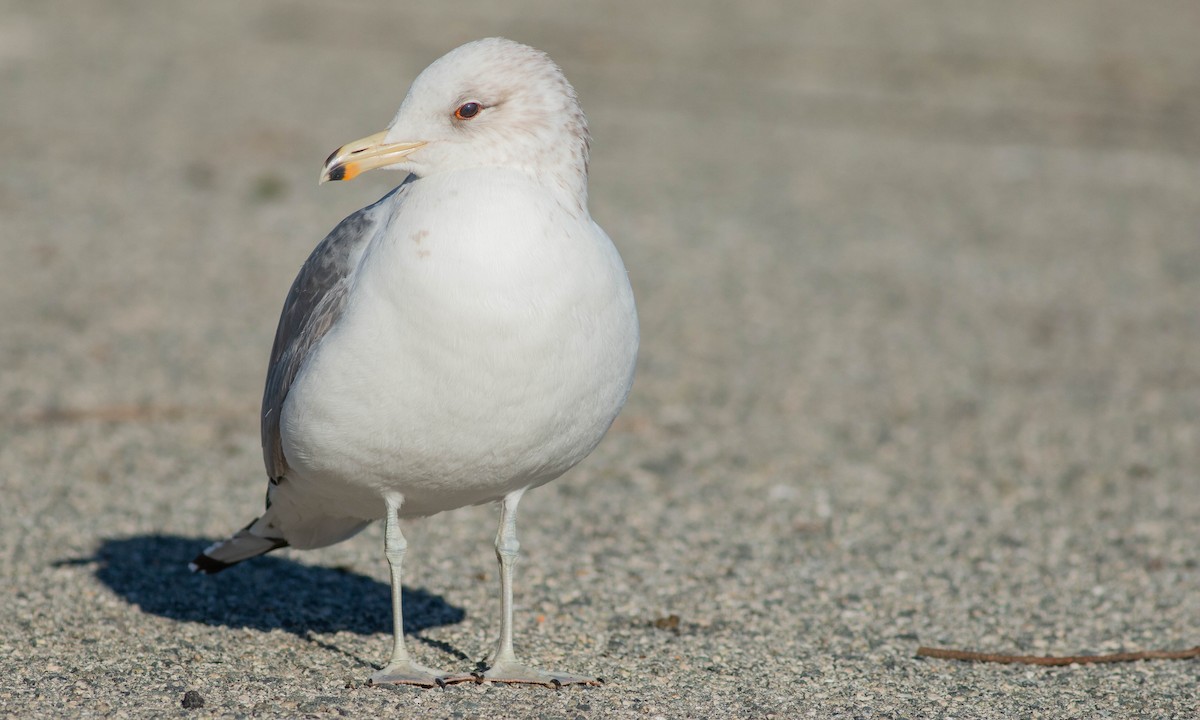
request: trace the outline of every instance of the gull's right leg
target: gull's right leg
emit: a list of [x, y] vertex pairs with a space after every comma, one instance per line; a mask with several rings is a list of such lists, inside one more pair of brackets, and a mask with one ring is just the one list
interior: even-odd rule
[[388, 664], [369, 679], [374, 684], [406, 684], [427, 687], [444, 684], [446, 674], [414, 663], [407, 652], [404, 640], [402, 605], [402, 567], [407, 547], [407, 543], [400, 530], [398, 514], [404, 497], [398, 493], [389, 493], [385, 498], [387, 509], [385, 524], [385, 552], [390, 568], [394, 630], [392, 654]]

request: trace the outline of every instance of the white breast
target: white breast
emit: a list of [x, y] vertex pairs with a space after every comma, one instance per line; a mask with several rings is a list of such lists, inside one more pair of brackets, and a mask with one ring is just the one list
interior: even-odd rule
[[422, 515], [499, 498], [513, 489], [546, 483], [579, 461], [595, 447], [623, 404], [631, 384], [638, 337], [633, 298], [622, 262], [607, 236], [585, 214], [560, 205], [520, 173], [496, 169], [418, 180], [363, 256], [343, 318], [322, 340], [294, 383], [283, 409], [281, 433], [295, 491], [319, 504], [340, 503], [349, 515], [371, 519], [382, 515], [381, 491], [394, 488], [405, 495], [404, 515]]

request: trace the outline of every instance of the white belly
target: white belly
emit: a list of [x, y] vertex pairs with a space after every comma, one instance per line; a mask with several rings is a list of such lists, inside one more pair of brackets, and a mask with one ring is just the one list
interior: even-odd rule
[[[367, 249], [343, 318], [318, 345], [296, 379], [283, 408], [281, 428], [291, 500], [315, 508], [336, 508], [339, 515], [372, 519], [383, 516], [382, 492], [392, 489], [404, 494], [403, 515], [416, 516], [498, 499], [514, 489], [547, 483], [581, 460], [595, 447], [623, 404], [631, 383], [637, 344], [636, 316], [625, 271], [612, 244], [586, 217], [580, 222], [519, 183], [511, 187], [490, 178], [478, 193], [458, 177], [456, 195], [435, 205], [426, 199], [439, 193], [411, 193], [391, 227]], [[540, 230], [512, 220], [531, 204], [545, 224]]]

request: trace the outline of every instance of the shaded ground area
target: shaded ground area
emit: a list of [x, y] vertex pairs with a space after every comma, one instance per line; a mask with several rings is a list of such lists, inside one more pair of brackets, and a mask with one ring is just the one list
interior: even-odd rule
[[[384, 2], [37, 3], [0, 1], [0, 233], [0, 479], [6, 510], [0, 529], [0, 715], [8, 717], [717, 717], [1191, 717], [1200, 701], [1193, 661], [1054, 668], [965, 664], [913, 657], [920, 644], [1035, 655], [1188, 648], [1200, 643], [1196, 528], [1200, 517], [1200, 227], [1200, 6], [1190, 2], [843, 2], [459, 3], [455, 9]], [[431, 691], [363, 687], [388, 650], [387, 568], [378, 527], [332, 549], [280, 553], [209, 579], [185, 573], [197, 549], [247, 522], [263, 501], [257, 406], [277, 313], [295, 270], [329, 227], [400, 180], [384, 174], [317, 190], [317, 169], [332, 148], [383, 127], [424, 65], [463, 41], [499, 33], [549, 50], [576, 85], [594, 129], [591, 210], [622, 250], [638, 297], [644, 341], [633, 398], [607, 439], [584, 465], [524, 500], [517, 596], [518, 649], [540, 665], [605, 677], [604, 687], [556, 691], [469, 685]], [[498, 624], [493, 508], [470, 508], [408, 525], [406, 624], [421, 662], [461, 672], [488, 656]], [[181, 707], [186, 690], [198, 692], [203, 708]]]
[[[221, 573], [217, 579], [194, 575], [178, 559], [205, 547], [204, 541], [160, 534], [103, 541], [94, 557], [63, 560], [57, 566], [92, 566], [96, 577], [120, 597], [145, 612], [175, 620], [263, 631], [282, 629], [299, 634], [348, 632], [370, 635], [391, 623], [390, 585], [340, 567], [326, 568], [298, 564], [276, 554], [255, 560], [237, 573]], [[413, 633], [441, 625], [462, 622], [464, 611], [423, 590], [406, 588], [403, 596], [406, 632]]]

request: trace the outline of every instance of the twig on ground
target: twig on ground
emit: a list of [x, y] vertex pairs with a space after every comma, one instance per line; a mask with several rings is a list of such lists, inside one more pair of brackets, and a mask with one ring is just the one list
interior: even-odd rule
[[1157, 659], [1164, 660], [1178, 660], [1191, 659], [1200, 657], [1200, 646], [1178, 651], [1154, 650], [1103, 655], [1041, 656], [998, 654], [922, 646], [916, 650], [917, 657], [925, 657], [966, 661], [1008, 664], [1020, 664], [1050, 666], [1062, 666], [1074, 664], [1091, 664], [1128, 662]]

